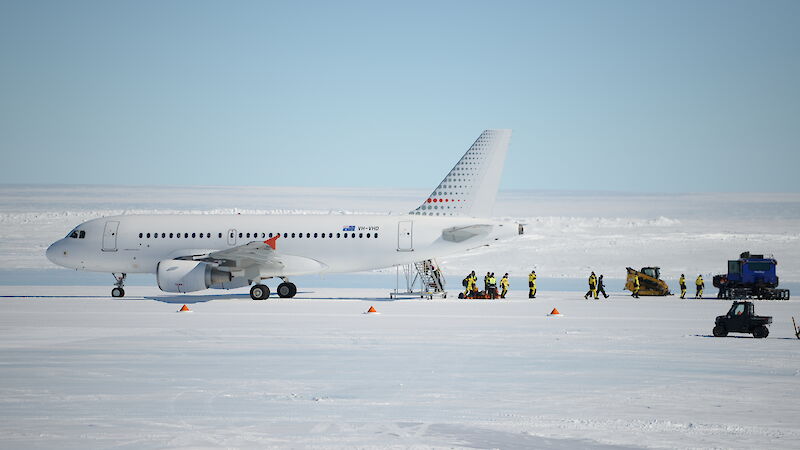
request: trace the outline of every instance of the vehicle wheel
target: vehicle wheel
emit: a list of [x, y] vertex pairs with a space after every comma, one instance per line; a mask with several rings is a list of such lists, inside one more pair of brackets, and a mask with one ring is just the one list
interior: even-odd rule
[[250, 291], [250, 295], [253, 300], [263, 300], [268, 298], [270, 294], [269, 288], [265, 285], [259, 284], [255, 284], [257, 285], [252, 286]]
[[113, 288], [111, 292], [112, 297], [118, 297], [116, 298], [123, 297], [124, 297], [125, 294], [124, 289], [116, 287], [117, 288]]
[[717, 325], [713, 328], [712, 332], [715, 337], [723, 337], [727, 336], [728, 333], [726, 329], [723, 325]]
[[769, 329], [764, 325], [762, 325], [755, 328], [752, 333], [754, 338], [766, 338], [769, 334]]
[[297, 287], [292, 283], [288, 282], [284, 282], [279, 285], [277, 289], [277, 292], [280, 298], [291, 298], [295, 296], [297, 292]]

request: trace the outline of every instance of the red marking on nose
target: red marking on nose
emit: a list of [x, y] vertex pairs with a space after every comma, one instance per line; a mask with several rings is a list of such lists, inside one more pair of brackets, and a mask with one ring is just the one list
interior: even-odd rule
[[280, 234], [278, 234], [273, 237], [263, 242], [270, 246], [273, 250], [276, 250], [276, 241], [280, 236]]

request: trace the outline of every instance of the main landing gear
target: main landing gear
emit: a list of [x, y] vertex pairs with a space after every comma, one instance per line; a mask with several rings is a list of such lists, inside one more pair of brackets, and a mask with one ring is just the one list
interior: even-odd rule
[[[282, 278], [283, 282], [277, 286], [277, 293], [280, 298], [293, 298], [297, 292], [297, 288], [295, 284], [290, 282], [285, 278]], [[253, 300], [263, 300], [268, 298], [270, 294], [270, 290], [268, 286], [261, 284], [257, 284], [252, 286], [250, 291], [250, 295]]]
[[256, 284], [251, 287], [250, 291], [250, 295], [253, 300], [263, 300], [268, 298], [270, 294], [270, 290], [268, 286], [261, 284]]
[[111, 293], [112, 297], [118, 298], [120, 297], [124, 297], [125, 293], [123, 287], [127, 274], [125, 273], [118, 274], [116, 273], [112, 273], [116, 281], [114, 283], [116, 287], [112, 289]]

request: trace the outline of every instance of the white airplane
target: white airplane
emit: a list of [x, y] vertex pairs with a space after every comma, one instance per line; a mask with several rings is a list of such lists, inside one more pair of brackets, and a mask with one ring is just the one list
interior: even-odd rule
[[251, 285], [250, 296], [255, 300], [267, 299], [271, 290], [260, 281], [276, 277], [282, 280], [276, 291], [281, 298], [293, 297], [298, 290], [288, 277], [308, 274], [354, 272], [401, 265], [461, 252], [524, 233], [522, 224], [489, 219], [497, 191], [512, 130], [485, 130], [430, 195], [414, 210], [404, 215], [125, 215], [94, 219], [80, 224], [64, 238], [53, 243], [46, 251], [47, 258], [55, 264], [78, 270], [112, 273], [116, 280], [111, 296], [123, 298], [126, 273], [154, 273], [161, 291], [183, 293], [210, 289], [233, 289]]

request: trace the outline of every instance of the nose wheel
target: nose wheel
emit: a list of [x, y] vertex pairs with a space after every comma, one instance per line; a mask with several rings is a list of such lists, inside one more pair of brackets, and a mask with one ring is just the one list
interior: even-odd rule
[[120, 274], [114, 273], [112, 274], [116, 280], [114, 284], [116, 287], [112, 289], [111, 293], [112, 297], [119, 298], [124, 297], [125, 293], [123, 287], [127, 274], [123, 273]]

